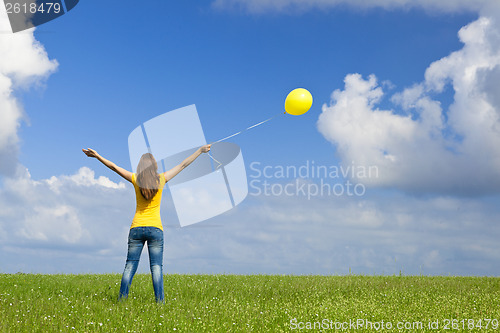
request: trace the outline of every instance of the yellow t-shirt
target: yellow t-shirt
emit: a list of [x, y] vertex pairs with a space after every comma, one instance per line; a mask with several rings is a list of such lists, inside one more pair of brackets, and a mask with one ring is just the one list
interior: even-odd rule
[[135, 172], [132, 176], [132, 182], [134, 186], [136, 195], [136, 210], [135, 215], [132, 222], [131, 229], [137, 227], [156, 227], [163, 230], [160, 215], [160, 206], [163, 188], [166, 182], [165, 179], [164, 174], [160, 172], [160, 185], [158, 191], [155, 195], [151, 200], [146, 200], [141, 193], [140, 189], [136, 182], [136, 176]]

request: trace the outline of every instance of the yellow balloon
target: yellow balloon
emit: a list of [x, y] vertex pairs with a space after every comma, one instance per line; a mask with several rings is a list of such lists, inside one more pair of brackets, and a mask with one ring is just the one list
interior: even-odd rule
[[295, 115], [301, 115], [307, 112], [312, 106], [313, 100], [311, 93], [307, 90], [303, 88], [298, 88], [291, 91], [286, 98], [285, 103], [285, 109], [288, 114]]

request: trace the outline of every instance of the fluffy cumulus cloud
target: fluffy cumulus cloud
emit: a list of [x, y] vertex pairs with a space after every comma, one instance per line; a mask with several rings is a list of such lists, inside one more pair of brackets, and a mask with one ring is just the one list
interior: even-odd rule
[[401, 271], [406, 274], [498, 275], [499, 271], [493, 263], [500, 259], [499, 245], [497, 241], [500, 231], [495, 219], [500, 210], [481, 199], [452, 198], [448, 197], [419, 198], [397, 193], [381, 195], [376, 193], [354, 199], [346, 196], [316, 196], [308, 200], [300, 196], [277, 195], [273, 196], [251, 196], [233, 211], [206, 222], [185, 229], [169, 229], [166, 234], [166, 271], [194, 273], [224, 273], [253, 274], [257, 273], [286, 274], [347, 274], [351, 271], [357, 274], [397, 274]]
[[[50, 263], [56, 267], [53, 271], [67, 271], [78, 267], [66, 268], [62, 265], [58, 267], [53, 255], [59, 256], [66, 254], [70, 257], [81, 256], [97, 260], [104, 255], [111, 262], [114, 256], [125, 251], [126, 243], [126, 235], [135, 206], [133, 191], [122, 182], [116, 183], [103, 176], [96, 177], [93, 171], [84, 166], [74, 175], [54, 177], [41, 180], [34, 180], [25, 168], [19, 166], [15, 176], [4, 179], [0, 192], [0, 251], [5, 254], [3, 263], [0, 259], [0, 270], [14, 269], [31, 271], [32, 269], [42, 271], [41, 263]], [[15, 260], [16, 256], [25, 255], [34, 259], [32, 268], [23, 266], [23, 261]], [[7, 263], [9, 257], [14, 258], [12, 262]]]
[[[458, 36], [464, 45], [462, 49], [429, 65], [424, 76], [426, 80], [389, 97], [374, 75], [366, 77], [359, 74], [346, 75], [344, 89], [334, 91], [330, 105], [325, 105], [318, 121], [318, 128], [325, 138], [333, 143], [343, 165], [376, 166], [379, 171], [376, 177], [361, 180], [367, 185], [398, 188], [410, 191], [468, 195], [484, 194], [497, 192], [500, 187], [500, 79], [500, 2], [493, 0], [377, 0], [371, 1], [353, 0], [217, 0], [212, 3], [217, 8], [238, 8], [257, 13], [293, 10], [305, 11], [314, 8], [332, 8], [346, 6], [357, 9], [381, 8], [386, 9], [408, 9], [417, 8], [435, 12], [456, 12], [465, 11], [478, 13], [480, 18], [459, 30]], [[440, 103], [440, 94], [447, 95], [451, 89], [454, 93], [454, 101], [449, 107]], [[381, 100], [390, 100], [393, 104], [386, 109], [380, 109]]]
[[[361, 197], [322, 195], [313, 196], [309, 199], [300, 195], [258, 195], [254, 192], [238, 207], [216, 218], [185, 228], [180, 228], [167, 189], [162, 206], [162, 217], [165, 233], [164, 265], [166, 273], [311, 274], [346, 274], [350, 271], [359, 274], [420, 274], [499, 275], [498, 265], [491, 264], [500, 260], [499, 236], [500, 230], [495, 217], [500, 213], [499, 206], [491, 205], [489, 200], [445, 197], [419, 198], [399, 193], [368, 193]], [[74, 174], [35, 181], [24, 168], [14, 177], [6, 180], [0, 192], [0, 272], [72, 273], [91, 272], [121, 272], [126, 258], [127, 235], [135, 205], [134, 193], [130, 184], [116, 183], [104, 177], [97, 177], [92, 170], [84, 167]], [[149, 272], [147, 252], [144, 248], [139, 271]], [[292, 182], [288, 192], [295, 193]]]
[[[0, 123], [0, 174], [7, 175], [13, 175], [16, 169], [19, 138], [18, 135], [18, 129], [22, 120], [25, 116], [20, 102], [15, 98], [14, 90], [19, 89], [24, 89], [45, 79], [56, 70], [58, 63], [54, 60], [49, 60], [48, 56], [43, 47], [39, 42], [34, 39], [33, 30], [17, 34], [7, 33], [0, 34], [0, 117], [2, 121]], [[10, 24], [6, 12], [0, 9], [0, 31], [5, 32], [11, 31]]]
[[[387, 97], [374, 75], [365, 78], [358, 74], [346, 75], [344, 89], [333, 91], [331, 103], [323, 106], [318, 122], [318, 128], [325, 138], [335, 144], [337, 152], [344, 163], [356, 163], [362, 165], [376, 165], [379, 169], [378, 177], [363, 181], [367, 184], [401, 188], [406, 190], [458, 194], [480, 194], [496, 192], [500, 189], [500, 102], [499, 98], [500, 74], [500, 15], [489, 17], [482, 17], [460, 29], [458, 36], [464, 45], [462, 49], [431, 64], [426, 71], [424, 81], [391, 96], [392, 108], [384, 110], [377, 107], [382, 98]], [[454, 93], [454, 100], [449, 107], [443, 108], [438, 97], [449, 87]]]
[[326, 9], [341, 6], [347, 6], [355, 8], [369, 9], [373, 8], [394, 9], [400, 9], [421, 8], [431, 11], [449, 12], [470, 11], [479, 11], [496, 2], [496, 0], [442, 0], [438, 1], [432, 0], [372, 0], [368, 1], [364, 0], [214, 0], [213, 6], [220, 9], [235, 8], [241, 9], [255, 13], [260, 13], [269, 11], [306, 10], [314, 8]]

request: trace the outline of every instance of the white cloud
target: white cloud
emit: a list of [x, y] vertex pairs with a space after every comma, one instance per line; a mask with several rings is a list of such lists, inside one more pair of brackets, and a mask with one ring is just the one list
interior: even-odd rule
[[421, 8], [429, 11], [450, 12], [470, 11], [477, 12], [487, 8], [496, 6], [496, 0], [441, 0], [439, 1], [433, 0], [335, 0], [214, 0], [213, 7], [222, 9], [233, 8], [243, 9], [250, 12], [259, 13], [270, 11], [305, 10], [316, 8], [324, 9], [342, 6], [365, 9], [379, 8], [388, 9], [402, 9]]
[[[496, 225], [495, 215], [489, 203], [478, 200], [446, 197], [428, 198], [418, 198], [396, 192], [389, 194], [372, 194], [358, 200], [345, 197], [323, 196], [306, 200], [302, 197], [276, 196], [249, 197], [233, 216], [227, 215], [217, 218], [220, 228], [182, 229], [172, 235], [169, 243], [172, 250], [167, 251], [168, 266], [174, 266], [177, 272], [202, 272], [300, 274], [347, 274], [350, 267], [354, 273], [373, 274], [396, 274], [401, 270], [406, 274], [499, 274], [492, 263], [499, 259], [497, 238], [500, 230]], [[188, 244], [195, 244], [196, 249], [190, 248]]]
[[[73, 207], [59, 204], [53, 207], [35, 206], [30, 214], [25, 214], [25, 219], [16, 236], [24, 238], [28, 240], [51, 241], [63, 242], [73, 244], [80, 240], [84, 235], [83, 229], [79, 219]], [[52, 231], [58, 230], [56, 234]]]
[[19, 137], [17, 133], [22, 119], [25, 118], [21, 104], [16, 99], [13, 93], [15, 89], [24, 89], [45, 79], [55, 71], [58, 65], [56, 60], [49, 60], [45, 50], [41, 44], [35, 40], [33, 33], [34, 29], [29, 31], [15, 34], [7, 33], [11, 29], [6, 12], [1, 7], [0, 12], [0, 31], [5, 32], [0, 35], [0, 117], [2, 120], [0, 123], [0, 174], [8, 175], [12, 176], [16, 169]]
[[[381, 110], [377, 106], [384, 94], [374, 75], [364, 79], [358, 74], [346, 75], [344, 89], [333, 91], [331, 104], [323, 106], [318, 122], [318, 128], [325, 138], [335, 144], [343, 164], [376, 165], [379, 169], [379, 177], [362, 180], [366, 185], [395, 187], [412, 191], [425, 191], [458, 194], [479, 194], [497, 192], [500, 186], [500, 101], [497, 97], [500, 75], [500, 30], [493, 18], [482, 17], [459, 30], [459, 38], [464, 44], [463, 48], [431, 64], [425, 74], [425, 81], [392, 96], [393, 109]], [[439, 101], [433, 98], [450, 85], [454, 91], [454, 102], [444, 111]]]
[[[50, 248], [57, 249], [60, 253], [80, 251], [90, 254], [96, 254], [100, 251], [122, 249], [127, 230], [133, 215], [135, 204], [132, 188], [127, 188], [123, 182], [115, 183], [103, 176], [95, 179], [93, 171], [83, 166], [75, 175], [53, 177], [48, 180], [33, 180], [27, 170], [19, 166], [15, 176], [4, 179], [0, 194], [0, 224], [2, 248], [14, 248], [26, 250]], [[119, 243], [113, 235], [122, 236]]]
[[[241, 273], [344, 274], [349, 272], [369, 274], [375, 273], [396, 274], [402, 269], [405, 274], [498, 274], [499, 242], [500, 230], [496, 222], [500, 205], [491, 204], [492, 200], [445, 197], [418, 198], [399, 193], [375, 193], [356, 198], [345, 196], [316, 196], [308, 200], [303, 196], [250, 196], [238, 207], [214, 219], [185, 228], [179, 228], [167, 189], [162, 206], [162, 218], [165, 231], [165, 271], [181, 273]], [[0, 272], [41, 272], [45, 273], [94, 272], [121, 272], [125, 263], [128, 233], [135, 206], [134, 190], [130, 184], [115, 183], [104, 177], [96, 177], [90, 169], [82, 168], [72, 175], [53, 177], [49, 180], [33, 180], [26, 170], [19, 170], [16, 177], [5, 179], [0, 194], [0, 252], [4, 254], [0, 260]], [[144, 249], [140, 267], [141, 273], [149, 271], [147, 253]], [[82, 177], [90, 180], [81, 183]]]
[[[83, 186], [91, 186], [96, 185], [108, 188], [117, 189], [124, 189], [125, 185], [123, 182], [117, 183], [112, 182], [109, 178], [102, 176], [96, 179], [94, 171], [86, 167], [82, 167], [77, 174], [70, 176], [69, 179], [78, 185]], [[53, 177], [51, 180], [51, 185], [56, 185], [58, 179]]]

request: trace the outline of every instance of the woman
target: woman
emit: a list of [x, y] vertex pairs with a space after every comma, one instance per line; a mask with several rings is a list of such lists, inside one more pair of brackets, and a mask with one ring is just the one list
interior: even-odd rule
[[129, 233], [128, 242], [128, 253], [125, 268], [122, 276], [119, 299], [127, 298], [133, 277], [137, 269], [141, 253], [145, 242], [147, 241], [153, 285], [155, 296], [157, 302], [164, 303], [163, 278], [162, 266], [163, 260], [163, 230], [160, 215], [160, 203], [164, 185], [190, 164], [199, 156], [210, 151], [211, 145], [204, 145], [180, 164], [166, 172], [159, 174], [157, 170], [157, 164], [152, 154], [148, 153], [142, 155], [137, 168], [137, 173], [131, 173], [99, 155], [94, 149], [81, 149], [89, 157], [96, 158], [109, 168], [134, 185], [136, 197], [136, 210]]

